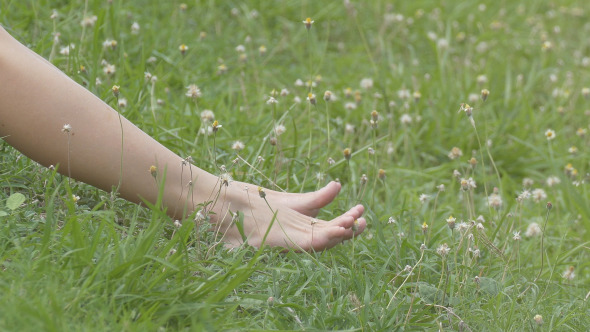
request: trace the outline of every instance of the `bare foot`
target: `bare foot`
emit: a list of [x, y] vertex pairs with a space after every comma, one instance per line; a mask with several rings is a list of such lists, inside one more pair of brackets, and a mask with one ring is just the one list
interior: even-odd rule
[[342, 215], [334, 218], [331, 222], [315, 219], [320, 209], [330, 203], [340, 191], [341, 185], [335, 182], [330, 183], [318, 191], [304, 194], [288, 193], [283, 193], [265, 189], [266, 199], [260, 197], [258, 190], [254, 186], [239, 182], [233, 182], [226, 188], [222, 189], [220, 200], [214, 209], [218, 220], [214, 220], [219, 226], [219, 231], [224, 235], [222, 240], [233, 246], [237, 246], [243, 243], [242, 236], [235, 224], [232, 224], [228, 209], [233, 212], [239, 211], [244, 214], [243, 226], [248, 244], [257, 247], [261, 245], [265, 234], [272, 221], [272, 226], [264, 244], [274, 247], [281, 247], [303, 251], [319, 251], [330, 248], [363, 232], [366, 226], [366, 222], [362, 215], [365, 208], [361, 205], [357, 205]]

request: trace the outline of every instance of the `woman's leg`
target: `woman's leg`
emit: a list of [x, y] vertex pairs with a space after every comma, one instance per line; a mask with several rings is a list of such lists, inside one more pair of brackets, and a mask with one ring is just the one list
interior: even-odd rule
[[[314, 218], [320, 209], [332, 201], [341, 188], [339, 184], [331, 183], [319, 191], [305, 194], [289, 194], [266, 190], [266, 198], [272, 210], [260, 196], [255, 186], [237, 182], [222, 187], [218, 177], [191, 165], [183, 166], [183, 159], [153, 139], [126, 119], [121, 117], [124, 137], [123, 158], [121, 167], [121, 130], [119, 114], [98, 98], [10, 36], [4, 29], [0, 28], [0, 137], [29, 157], [43, 165], [59, 165], [59, 172], [107, 191], [120, 184], [119, 193], [125, 199], [138, 203], [142, 198], [152, 202], [156, 201], [158, 188], [150, 170], [151, 165], [157, 166], [158, 180], [166, 172], [163, 202], [169, 214], [179, 216], [185, 208], [187, 202], [202, 203], [211, 199], [213, 193], [219, 192], [219, 198], [212, 208], [212, 220], [225, 235], [224, 240], [235, 246], [242, 241], [237, 228], [231, 224], [231, 216], [228, 211], [244, 213], [244, 227], [250, 244], [258, 246], [273, 218], [273, 211], [278, 214], [267, 240], [268, 245], [307, 250], [320, 250], [329, 248], [353, 236], [353, 223], [358, 222], [357, 234], [364, 230], [363, 208], [360, 204], [330, 222], [316, 222]], [[192, 197], [187, 197], [191, 172], [193, 177]], [[62, 131], [66, 123], [72, 127], [68, 133]]]

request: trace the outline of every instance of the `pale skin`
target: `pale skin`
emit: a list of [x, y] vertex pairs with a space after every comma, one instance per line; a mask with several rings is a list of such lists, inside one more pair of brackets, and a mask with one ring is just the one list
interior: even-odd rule
[[[365, 207], [358, 205], [330, 221], [315, 219], [321, 209], [333, 201], [342, 187], [338, 182], [331, 182], [316, 192], [300, 194], [279, 192], [265, 189], [266, 200], [260, 197], [257, 186], [239, 182], [230, 182], [228, 186], [222, 185], [218, 177], [190, 164], [183, 166], [183, 159], [142, 131], [90, 92], [71, 79], [40, 56], [21, 44], [0, 26], [0, 137], [27, 156], [44, 166], [57, 165], [61, 173], [109, 192], [120, 185], [118, 192], [121, 198], [137, 203], [156, 201], [158, 193], [157, 183], [161, 183], [165, 169], [163, 204], [170, 216], [178, 218], [195, 209], [199, 203], [207, 202], [218, 192], [219, 197], [211, 210], [211, 221], [220, 238], [233, 247], [243, 243], [242, 237], [232, 220], [231, 214], [240, 211], [244, 216], [243, 224], [248, 244], [259, 247], [267, 230], [271, 226], [265, 244], [272, 246], [304, 251], [328, 249], [363, 232], [367, 224], [362, 215]], [[157, 182], [149, 171], [151, 166], [157, 166]], [[121, 164], [121, 121], [122, 121], [123, 141], [123, 159]], [[66, 123], [72, 127], [69, 132], [62, 131]], [[189, 181], [192, 170], [192, 191]]]

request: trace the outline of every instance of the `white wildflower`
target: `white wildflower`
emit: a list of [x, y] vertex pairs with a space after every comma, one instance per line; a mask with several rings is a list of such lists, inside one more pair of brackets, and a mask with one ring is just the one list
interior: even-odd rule
[[533, 222], [529, 224], [525, 233], [525, 236], [530, 237], [535, 237], [541, 235], [542, 231], [541, 228], [538, 223], [534, 222]]

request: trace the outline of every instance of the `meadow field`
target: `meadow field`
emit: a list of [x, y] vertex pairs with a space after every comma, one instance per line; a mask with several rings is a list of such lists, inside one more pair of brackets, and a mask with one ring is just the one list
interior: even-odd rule
[[[590, 194], [588, 189], [590, 129], [590, 4], [582, 1], [425, 1], [306, 1], [284, 0], [265, 1], [47, 0], [0, 0], [0, 24], [14, 37], [45, 58], [170, 149], [208, 171], [267, 188], [292, 192], [310, 192], [336, 179], [343, 185], [339, 197], [318, 216], [329, 221], [359, 202], [365, 206], [366, 232], [328, 251], [304, 253], [265, 247], [226, 248], [207, 223], [195, 222], [195, 213], [176, 223], [157, 205], [139, 206], [38, 165], [0, 139], [0, 331], [198, 331], [202, 330], [491, 331], [590, 331]], [[120, 95], [113, 95], [112, 86], [119, 85]]]

